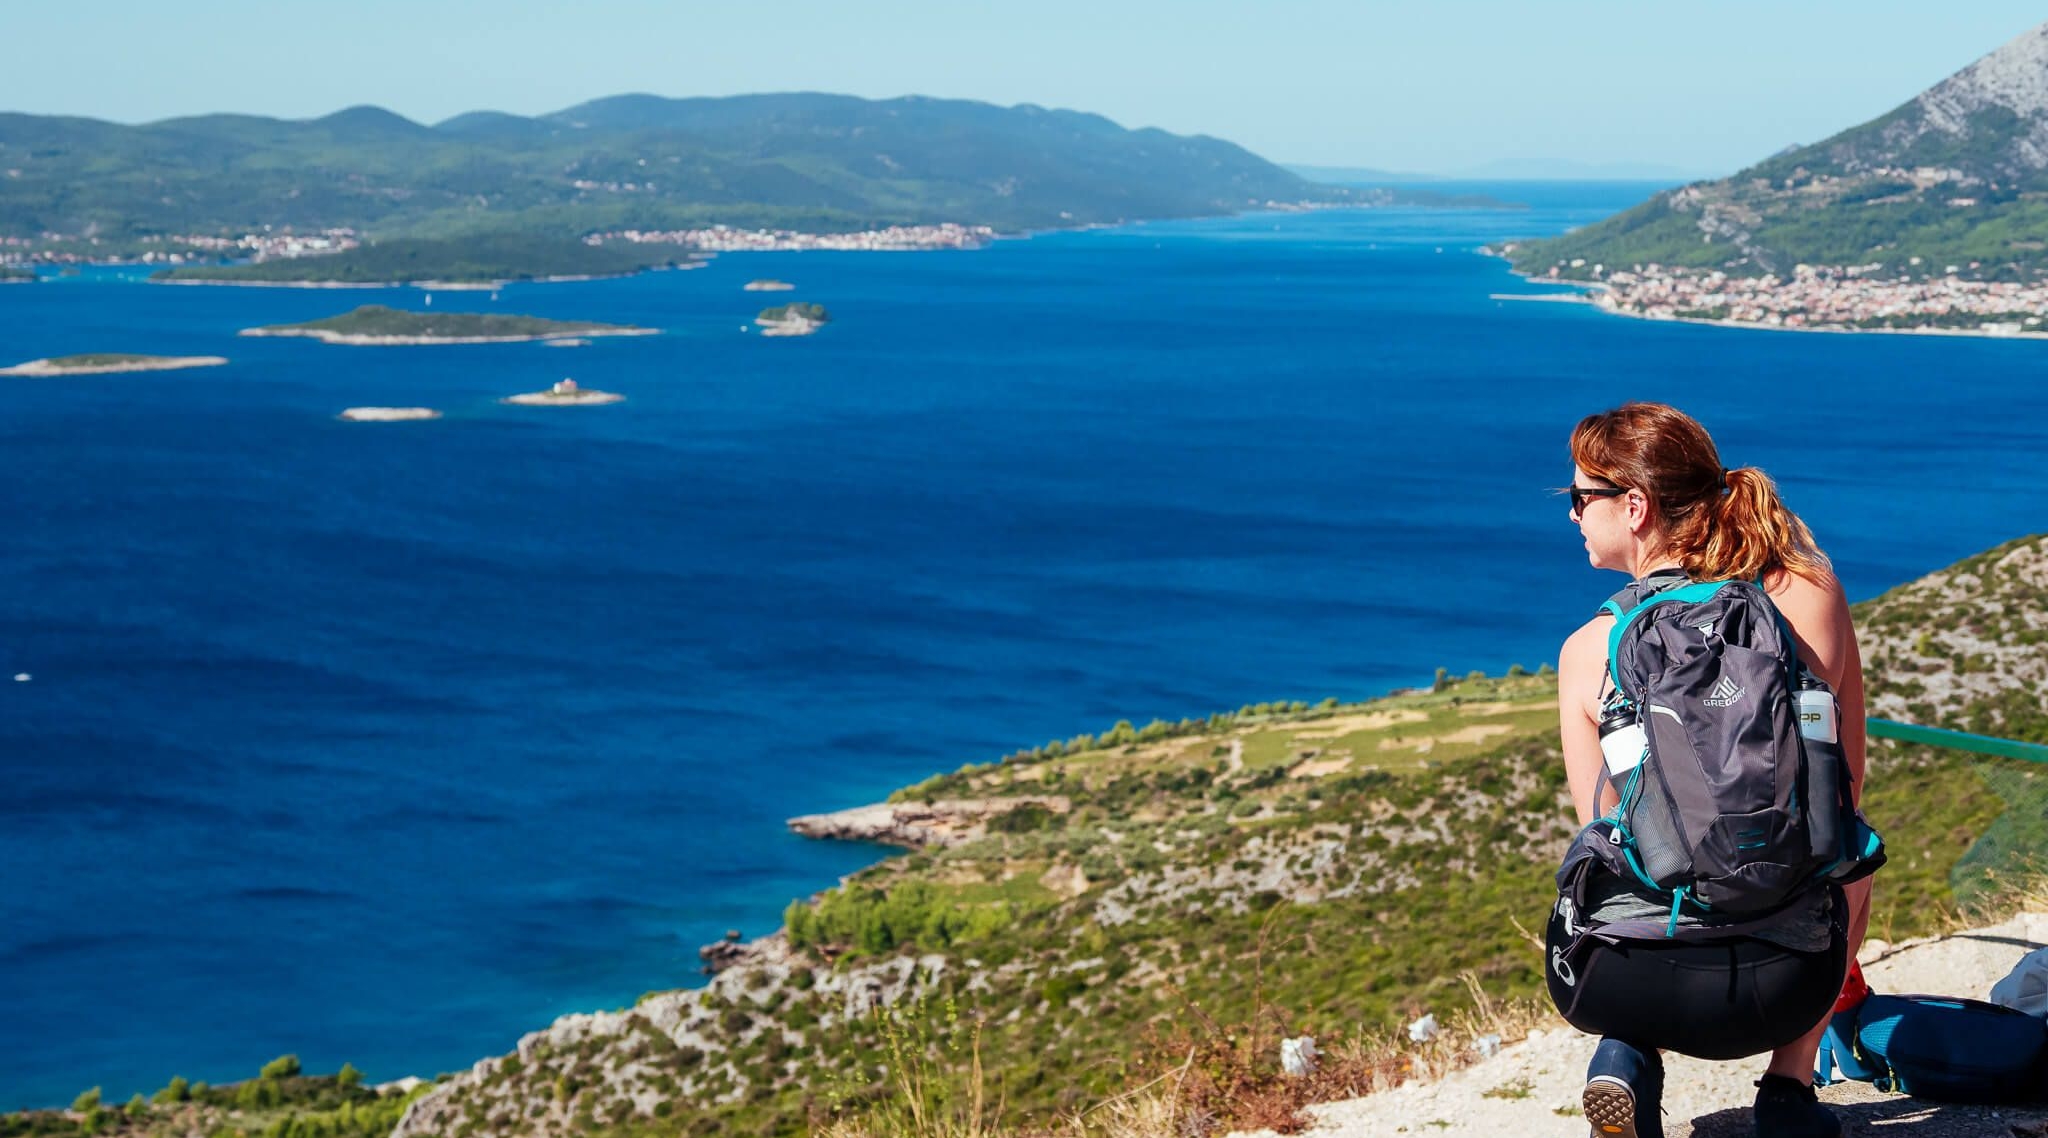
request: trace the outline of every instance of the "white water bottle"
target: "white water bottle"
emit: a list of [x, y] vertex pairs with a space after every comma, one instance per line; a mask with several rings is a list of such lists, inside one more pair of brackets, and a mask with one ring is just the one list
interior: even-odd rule
[[1800, 688], [1795, 693], [1795, 710], [1800, 734], [1805, 738], [1833, 744], [1839, 742], [1836, 700], [1832, 692], [1817, 683], [1809, 673], [1802, 671]]
[[1648, 748], [1647, 735], [1632, 706], [1617, 701], [1604, 711], [1599, 723], [1600, 744], [1609, 778], [1618, 783], [1644, 759]]

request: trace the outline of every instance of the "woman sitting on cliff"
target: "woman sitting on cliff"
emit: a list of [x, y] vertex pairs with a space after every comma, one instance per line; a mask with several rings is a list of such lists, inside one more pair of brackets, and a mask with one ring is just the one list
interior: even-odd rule
[[[1548, 980], [1552, 996], [1573, 1026], [1602, 1037], [1589, 1068], [1584, 1100], [1595, 1138], [1661, 1138], [1662, 1048], [1713, 1060], [1771, 1053], [1754, 1102], [1758, 1138], [1837, 1138], [1841, 1123], [1816, 1098], [1811, 1083], [1818, 1041], [1868, 917], [1869, 880], [1836, 889], [1814, 889], [1763, 927], [1722, 939], [1635, 940], [1619, 945], [1590, 938], [1574, 943], [1573, 916], [1561, 902], [1551, 920]], [[1756, 468], [1726, 470], [1702, 425], [1668, 405], [1631, 403], [1582, 420], [1572, 434], [1571, 518], [1579, 525], [1592, 566], [1627, 573], [1633, 580], [1616, 599], [1623, 611], [1657, 591], [1692, 581], [1759, 580], [1792, 632], [1801, 663], [1832, 687], [1839, 702], [1839, 729], [1854, 799], [1860, 799], [1864, 767], [1864, 688], [1859, 654], [1843, 590], [1805, 525], [1785, 507], [1769, 477]], [[1603, 765], [1598, 723], [1613, 689], [1607, 672], [1614, 617], [1604, 611], [1569, 636], [1560, 653], [1559, 684], [1561, 736], [1570, 789], [1583, 827], [1618, 802]], [[1604, 872], [1596, 874], [1581, 915], [1590, 927], [1671, 914], [1672, 925], [1712, 926], [1713, 915], [1680, 911], [1636, 882]]]

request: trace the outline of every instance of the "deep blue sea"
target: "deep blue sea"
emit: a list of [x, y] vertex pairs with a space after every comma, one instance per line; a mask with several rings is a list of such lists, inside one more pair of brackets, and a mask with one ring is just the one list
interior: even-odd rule
[[[212, 371], [0, 381], [0, 1010], [0, 1108], [59, 1104], [95, 1084], [116, 1100], [183, 1076], [226, 1082], [287, 1051], [319, 1071], [351, 1061], [377, 1080], [460, 1068], [568, 1012], [618, 1006], [649, 990], [699, 983], [696, 949], [729, 928], [766, 934], [788, 904], [882, 853], [790, 837], [784, 818], [871, 801], [927, 774], [1126, 719], [1179, 718], [1273, 698], [1368, 697], [1452, 671], [1538, 665], [1619, 580], [1591, 572], [1555, 487], [1569, 477], [1565, 435], [1578, 417], [1634, 396], [1679, 402], [1710, 425], [1729, 460], [1774, 472], [1860, 598], [2048, 523], [2048, 345], [1975, 339], [1750, 332], [1628, 321], [1581, 306], [1491, 299], [1533, 291], [1478, 245], [1588, 222], [1646, 196], [1643, 185], [1482, 186], [1531, 210], [1277, 213], [1035, 236], [965, 253], [724, 255], [702, 271], [431, 295], [432, 306], [647, 324], [667, 334], [560, 350], [533, 345], [367, 348], [234, 336], [241, 327], [327, 316], [365, 302], [420, 308], [429, 293], [161, 287], [111, 268], [0, 290], [0, 363], [91, 350], [230, 356]], [[739, 287], [759, 275], [790, 279], [836, 321], [808, 340], [741, 332], [764, 299]], [[629, 396], [614, 407], [533, 409], [497, 402], [564, 377]], [[434, 405], [444, 420], [379, 426], [335, 419], [357, 404]]]

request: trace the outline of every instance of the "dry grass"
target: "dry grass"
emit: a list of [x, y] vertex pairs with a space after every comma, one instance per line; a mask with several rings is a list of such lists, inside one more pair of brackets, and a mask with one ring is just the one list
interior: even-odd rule
[[[981, 1055], [981, 1022], [975, 1021], [965, 1033], [950, 1029], [939, 1039], [926, 1018], [927, 1007], [920, 1002], [907, 1009], [877, 1011], [882, 1027], [884, 1077], [877, 1095], [861, 1106], [837, 1109], [812, 1119], [811, 1131], [820, 1138], [998, 1138], [1005, 1133], [996, 1124], [1003, 1110], [1000, 1096], [991, 1103]], [[957, 1009], [949, 1005], [943, 1012], [949, 1029], [959, 1027]]]
[[1473, 972], [1459, 974], [1472, 998], [1472, 1008], [1449, 1016], [1429, 1043], [1411, 1042], [1404, 1031], [1362, 1029], [1352, 1034], [1327, 1034], [1317, 1040], [1323, 1058], [1315, 1071], [1305, 1076], [1288, 1076], [1279, 1067], [1280, 1040], [1302, 1034], [1295, 1016], [1264, 999], [1264, 962], [1269, 952], [1282, 953], [1298, 938], [1283, 935], [1270, 918], [1262, 927], [1252, 960], [1253, 1012], [1247, 1023], [1221, 1023], [1191, 1001], [1184, 1003], [1185, 1019], [1168, 1029], [1150, 1033], [1139, 1049], [1139, 1083], [1124, 1093], [1068, 1118], [1061, 1133], [1072, 1138], [1206, 1138], [1233, 1130], [1266, 1129], [1281, 1134], [1298, 1134], [1311, 1123], [1302, 1110], [1312, 1104], [1355, 1098], [1415, 1080], [1434, 1080], [1478, 1061], [1477, 1040], [1492, 1034], [1504, 1044], [1522, 1040], [1533, 1026], [1554, 1027], [1559, 1020], [1544, 1000], [1500, 1001], [1489, 994]]
[[[1943, 903], [1939, 905], [1938, 934], [1945, 936], [1968, 929], [2003, 922], [2025, 912], [2048, 912], [2048, 870], [2030, 863], [2023, 871], [1995, 876], [1991, 885], [1966, 905]], [[1883, 878], [1881, 869], [1876, 878], [1877, 888], [1881, 890]]]
[[[1489, 995], [1474, 974], [1460, 975], [1472, 996], [1473, 1009], [1450, 1017], [1434, 1041], [1417, 1045], [1398, 1032], [1365, 1032], [1352, 1036], [1318, 1039], [1324, 1053], [1323, 1067], [1310, 1077], [1294, 1079], [1278, 1072], [1278, 1045], [1284, 1013], [1262, 1005], [1260, 1023], [1221, 1026], [1195, 1012], [1196, 1029], [1181, 1028], [1153, 1045], [1154, 1070], [1172, 1064], [1145, 1083], [1069, 1122], [1059, 1138], [1210, 1138], [1234, 1129], [1268, 1129], [1281, 1134], [1299, 1133], [1310, 1122], [1301, 1109], [1313, 1104], [1359, 1097], [1412, 1081], [1434, 1081], [1477, 1062], [1476, 1040], [1498, 1034], [1504, 1046], [1524, 1040], [1532, 1029], [1559, 1030], [1565, 1026], [1546, 1000], [1497, 1001]], [[1942, 935], [2002, 922], [2024, 912], [2048, 912], [2048, 870], [2010, 875], [1970, 906], [1945, 905], [1939, 925]], [[1518, 924], [1519, 936], [1541, 950], [1541, 939]]]
[[[1188, 1000], [1180, 1023], [1150, 1033], [1141, 1046], [1129, 1089], [1062, 1118], [1050, 1128], [1025, 1130], [1000, 1126], [1001, 1103], [990, 1101], [976, 1031], [965, 1046], [944, 1047], [902, 1025], [888, 1036], [887, 1091], [856, 1115], [816, 1119], [812, 1133], [820, 1138], [1212, 1138], [1230, 1131], [1267, 1129], [1279, 1134], [1300, 1134], [1311, 1122], [1303, 1109], [1314, 1104], [1356, 1098], [1410, 1082], [1437, 1080], [1480, 1061], [1476, 1041], [1492, 1034], [1506, 1046], [1524, 1040], [1532, 1029], [1557, 1030], [1563, 1023], [1544, 999], [1496, 1000], [1472, 972], [1460, 973], [1473, 1007], [1446, 1017], [1435, 1040], [1415, 1044], [1402, 1031], [1368, 1030], [1318, 1037], [1322, 1063], [1311, 1075], [1290, 1078], [1279, 1069], [1280, 1040], [1301, 1033], [1296, 1017], [1262, 998], [1266, 956], [1283, 957], [1294, 940], [1271, 921], [1262, 926], [1251, 969], [1255, 1012], [1246, 1022], [1222, 1023]], [[2028, 872], [2001, 881], [1998, 888], [1969, 907], [1949, 906], [1939, 922], [1944, 934], [2005, 920], [2021, 912], [2048, 912], [2048, 872]], [[1521, 938], [1540, 945], [1533, 933], [1516, 925]]]
[[1371, 1031], [1320, 1037], [1321, 1065], [1310, 1075], [1290, 1078], [1279, 1067], [1280, 1040], [1300, 1034], [1295, 1017], [1264, 999], [1264, 963], [1269, 953], [1280, 956], [1296, 941], [1270, 919], [1262, 926], [1251, 969], [1255, 1012], [1246, 1023], [1222, 1023], [1188, 1000], [1182, 1022], [1150, 1033], [1139, 1048], [1132, 1085], [1123, 1092], [1065, 1116], [1049, 1129], [1022, 1130], [999, 1125], [1002, 1103], [991, 1099], [979, 1049], [979, 1029], [948, 1033], [943, 1043], [920, 1024], [920, 1014], [886, 1015], [884, 1079], [855, 1105], [813, 1118], [815, 1138], [1209, 1138], [1233, 1130], [1266, 1128], [1281, 1134], [1298, 1134], [1310, 1124], [1302, 1108], [1317, 1103], [1354, 1098], [1416, 1079], [1433, 1080], [1477, 1061], [1476, 1040], [1494, 1034], [1507, 1044], [1524, 1038], [1533, 1026], [1553, 1026], [1555, 1014], [1538, 1001], [1497, 1001], [1471, 972], [1460, 974], [1472, 997], [1472, 1009], [1449, 1016], [1429, 1043], [1411, 1043], [1403, 1032]]
[[1324, 1055], [1317, 1071], [1304, 1077], [1289, 1077], [1279, 1070], [1278, 1057], [1284, 1013], [1265, 1005], [1251, 1024], [1221, 1025], [1191, 1007], [1192, 1023], [1148, 1040], [1145, 1053], [1158, 1074], [1127, 1092], [1068, 1119], [1062, 1133], [1073, 1138], [1207, 1138], [1234, 1130], [1267, 1129], [1279, 1134], [1298, 1134], [1311, 1123], [1303, 1109], [1313, 1104], [1355, 1098], [1415, 1080], [1435, 1080], [1478, 1061], [1477, 1040], [1497, 1034], [1505, 1044], [1520, 1041], [1534, 1027], [1554, 1028], [1558, 1021], [1548, 1005], [1535, 1001], [1502, 1002], [1491, 999], [1472, 973], [1461, 975], [1473, 995], [1474, 1009], [1452, 1016], [1432, 1041], [1418, 1045], [1399, 1032], [1368, 1032], [1319, 1040]]

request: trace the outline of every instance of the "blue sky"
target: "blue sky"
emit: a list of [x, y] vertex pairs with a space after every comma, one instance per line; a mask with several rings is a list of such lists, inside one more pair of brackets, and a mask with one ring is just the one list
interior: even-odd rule
[[534, 114], [629, 90], [676, 96], [815, 89], [880, 98], [910, 93], [1094, 110], [1125, 124], [1226, 137], [1276, 161], [1443, 172], [1477, 170], [1570, 173], [1584, 165], [1664, 167], [1685, 173], [1720, 173], [1883, 112], [2047, 17], [2048, 10], [2014, 0], [1676, 3], [1665, 0], [1266, 0], [1036, 0], [1032, 3], [764, 0], [746, 4], [643, 0], [445, 0], [6, 0], [0, 110], [76, 114], [132, 122], [219, 110], [307, 118], [354, 104], [375, 103], [428, 123], [474, 108]]

